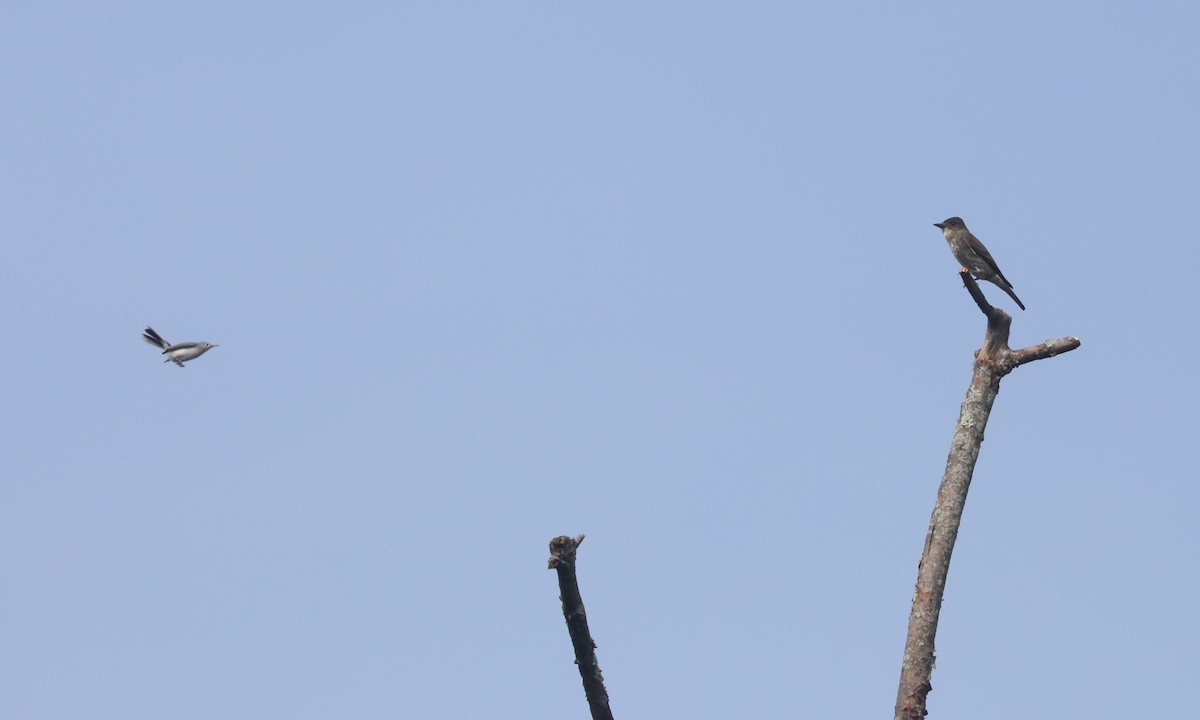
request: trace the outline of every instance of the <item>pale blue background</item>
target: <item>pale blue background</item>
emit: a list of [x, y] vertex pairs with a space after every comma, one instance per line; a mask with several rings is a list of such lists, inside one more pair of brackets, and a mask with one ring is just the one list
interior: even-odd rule
[[[1017, 3], [986, 11], [956, 3], [437, 3], [6, 3], [0, 11], [3, 438], [0, 507], [0, 717], [18, 719], [586, 718], [587, 713], [547, 558], [550, 537], [583, 532], [581, 584], [617, 718], [890, 717], [918, 555], [983, 322], [933, 221], [960, 214], [990, 248], [1030, 310], [1022, 314], [993, 286], [987, 296], [1014, 313], [1013, 346], [1078, 335], [1081, 350], [1021, 369], [1004, 381], [973, 486], [943, 608], [931, 718], [1193, 718], [1198, 672], [1196, 304], [1200, 11], [1195, 3]], [[171, 341], [209, 340], [220, 347], [183, 369], [163, 364], [138, 334], [149, 323]]]

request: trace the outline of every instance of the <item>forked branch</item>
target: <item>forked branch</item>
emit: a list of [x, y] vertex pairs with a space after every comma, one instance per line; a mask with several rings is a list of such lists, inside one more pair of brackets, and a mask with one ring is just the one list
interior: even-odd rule
[[920, 720], [927, 715], [926, 698], [932, 688], [931, 679], [935, 658], [934, 643], [950, 561], [987, 422], [1002, 378], [1020, 365], [1064, 353], [1080, 347], [1080, 339], [1071, 337], [1047, 341], [1038, 345], [1015, 351], [1008, 347], [1012, 318], [1007, 313], [990, 305], [969, 272], [962, 271], [962, 278], [965, 286], [988, 320], [983, 345], [976, 353], [972, 379], [963, 402], [932, 515], [918, 572], [903, 659], [895, 713], [896, 720]]

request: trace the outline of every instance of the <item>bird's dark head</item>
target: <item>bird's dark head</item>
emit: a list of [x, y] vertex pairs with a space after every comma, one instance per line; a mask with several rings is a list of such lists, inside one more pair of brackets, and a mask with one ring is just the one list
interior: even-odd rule
[[959, 217], [955, 216], [947, 219], [940, 223], [934, 223], [934, 226], [944, 230], [946, 229], [965, 228], [965, 222]]

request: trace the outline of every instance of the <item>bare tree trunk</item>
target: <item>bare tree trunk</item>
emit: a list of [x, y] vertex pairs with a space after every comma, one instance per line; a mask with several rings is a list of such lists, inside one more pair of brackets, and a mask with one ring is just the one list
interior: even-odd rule
[[578, 585], [575, 570], [576, 550], [585, 537], [581, 534], [575, 538], [560, 536], [549, 541], [551, 554], [548, 567], [557, 571], [564, 616], [575, 653], [585, 692], [593, 720], [613, 720], [607, 693], [595, 654], [595, 644], [590, 634], [585, 611]]
[[962, 405], [919, 566], [903, 659], [895, 713], [895, 720], [920, 720], [927, 715], [926, 698], [932, 688], [931, 677], [935, 658], [934, 643], [949, 565], [974, 469], [984, 437], [984, 431], [1002, 378], [1020, 365], [1073, 350], [1080, 346], [1079, 338], [1064, 338], [1016, 351], [1007, 347], [1012, 317], [989, 305], [969, 273], [962, 271], [963, 282], [988, 320], [984, 343], [976, 355], [973, 376]]

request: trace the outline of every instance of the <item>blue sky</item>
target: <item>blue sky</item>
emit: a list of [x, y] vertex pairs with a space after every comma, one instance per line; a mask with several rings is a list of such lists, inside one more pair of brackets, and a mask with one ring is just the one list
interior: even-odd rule
[[[1022, 313], [989, 284], [988, 297], [1014, 314], [1013, 347], [1078, 335], [1082, 348], [1006, 377], [992, 416], [948, 582], [930, 704], [932, 717], [1089, 717], [1189, 717], [1200, 663], [1196, 523], [1194, 269], [1200, 262], [1190, 220], [1200, 185], [1195, 4], [1011, 3], [993, 10], [954, 4], [849, 3], [817, 9], [794, 3], [139, 3], [7, 3], [0, 11], [0, 184], [4, 481], [0, 481], [1, 717], [38, 719], [586, 717], [586, 709], [547, 559], [551, 536], [584, 533], [579, 578], [617, 718], [868, 717], [891, 712], [918, 556], [983, 321], [934, 222], [959, 214], [990, 249], [1030, 310]], [[138, 339], [148, 323], [170, 340], [221, 345], [180, 370]]]

